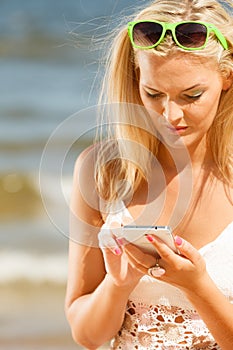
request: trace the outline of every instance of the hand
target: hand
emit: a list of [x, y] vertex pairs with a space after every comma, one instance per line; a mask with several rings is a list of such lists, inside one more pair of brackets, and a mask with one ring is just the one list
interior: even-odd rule
[[[153, 266], [156, 262], [156, 258], [148, 254], [143, 253], [140, 249], [136, 247], [132, 244], [125, 244], [122, 240], [122, 238], [116, 238], [116, 231], [118, 230], [108, 229], [103, 226], [98, 236], [100, 248], [101, 248], [103, 253], [106, 270], [111, 277], [115, 285], [124, 287], [127, 286], [135, 287], [139, 280], [145, 273], [150, 266]], [[128, 248], [131, 252], [130, 255]], [[130, 250], [129, 245], [131, 248]]]
[[[165, 269], [166, 273], [159, 278], [159, 279], [185, 290], [188, 290], [198, 288], [201, 282], [207, 276], [206, 265], [204, 260], [200, 253], [190, 243], [183, 239], [177, 236], [175, 238], [175, 242], [178, 249], [181, 255], [175, 253], [161, 240], [155, 236], [149, 234], [148, 239], [154, 246], [158, 252], [161, 258], [159, 261], [159, 265]], [[146, 274], [146, 270], [141, 270], [145, 272]]]

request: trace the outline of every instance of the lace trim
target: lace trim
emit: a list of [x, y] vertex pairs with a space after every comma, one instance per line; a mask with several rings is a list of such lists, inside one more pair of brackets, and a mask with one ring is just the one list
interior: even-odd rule
[[125, 316], [124, 322], [122, 327], [118, 334], [112, 342], [111, 348], [117, 350], [130, 350], [134, 349], [141, 350], [152, 350], [156, 349], [163, 350], [177, 350], [186, 349], [190, 350], [201, 349], [221, 350], [215, 341], [204, 323], [195, 310], [187, 309], [185, 310], [177, 306], [157, 305], [150, 305], [140, 302], [129, 301]]

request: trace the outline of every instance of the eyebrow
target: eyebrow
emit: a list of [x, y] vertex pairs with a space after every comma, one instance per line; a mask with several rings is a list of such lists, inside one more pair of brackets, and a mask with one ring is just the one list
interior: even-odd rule
[[[198, 83], [200, 84], [196, 84], [188, 88], [181, 91], [181, 92], [185, 92], [193, 89], [198, 87], [202, 87], [200, 86], [205, 84], [203, 83]], [[141, 84], [145, 87], [144, 88], [150, 89], [148, 90], [152, 90], [158, 92], [160, 91], [158, 90], [153, 88], [145, 84]]]
[[182, 92], [188, 91], [198, 87], [200, 87], [205, 84], [201, 83], [198, 83], [200, 84], [196, 84], [192, 86], [191, 87], [184, 90]]

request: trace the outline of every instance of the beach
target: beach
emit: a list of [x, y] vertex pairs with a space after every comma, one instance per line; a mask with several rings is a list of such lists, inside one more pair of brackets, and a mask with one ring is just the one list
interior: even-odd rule
[[48, 285], [29, 286], [23, 283], [12, 286], [2, 287], [0, 292], [1, 304], [1, 349], [56, 349], [75, 349], [80, 348], [71, 340], [70, 332], [65, 320], [63, 309], [64, 291], [64, 287], [52, 287]]
[[[84, 349], [73, 342], [70, 329], [64, 313], [64, 304], [66, 288], [68, 253], [68, 222], [66, 214], [62, 220], [67, 230], [61, 233], [50, 219], [41, 200], [35, 181], [31, 181], [31, 175], [10, 175], [19, 188], [16, 192], [3, 193], [6, 186], [6, 175], [0, 179], [1, 206], [0, 241], [0, 299], [1, 303], [0, 320], [0, 350], [27, 350], [31, 349], [50, 350], [54, 349], [63, 350]], [[48, 196], [50, 205], [55, 205], [58, 216], [62, 212], [66, 213], [68, 209], [64, 207], [66, 202], [56, 205], [56, 194], [52, 200], [52, 190]], [[99, 349], [109, 349], [108, 343]], [[67, 181], [71, 184], [71, 178]], [[53, 219], [56, 220], [56, 213]]]
[[[75, 350], [84, 349], [73, 342], [68, 325], [65, 319], [63, 307], [65, 290], [64, 286], [52, 286], [48, 284], [43, 285], [31, 286], [23, 283], [9, 287], [1, 287], [0, 295], [1, 305], [0, 331], [1, 337], [0, 349], [9, 350], [23, 350], [36, 349], [50, 350], [54, 349], [61, 350]], [[100, 349], [108, 349], [108, 343]]]

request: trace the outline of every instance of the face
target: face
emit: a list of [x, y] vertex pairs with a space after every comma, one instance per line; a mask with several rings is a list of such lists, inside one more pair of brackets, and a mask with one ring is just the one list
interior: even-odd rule
[[222, 90], [228, 89], [230, 84], [228, 80], [221, 77], [214, 62], [197, 58], [190, 54], [178, 54], [174, 55], [170, 58], [164, 58], [158, 57], [151, 53], [144, 51], [139, 51], [137, 57], [140, 75], [139, 85], [141, 98], [144, 105], [148, 111], [155, 125], [165, 142], [172, 146], [180, 140], [188, 147], [204, 141], [207, 133], [212, 124], [216, 114]]

